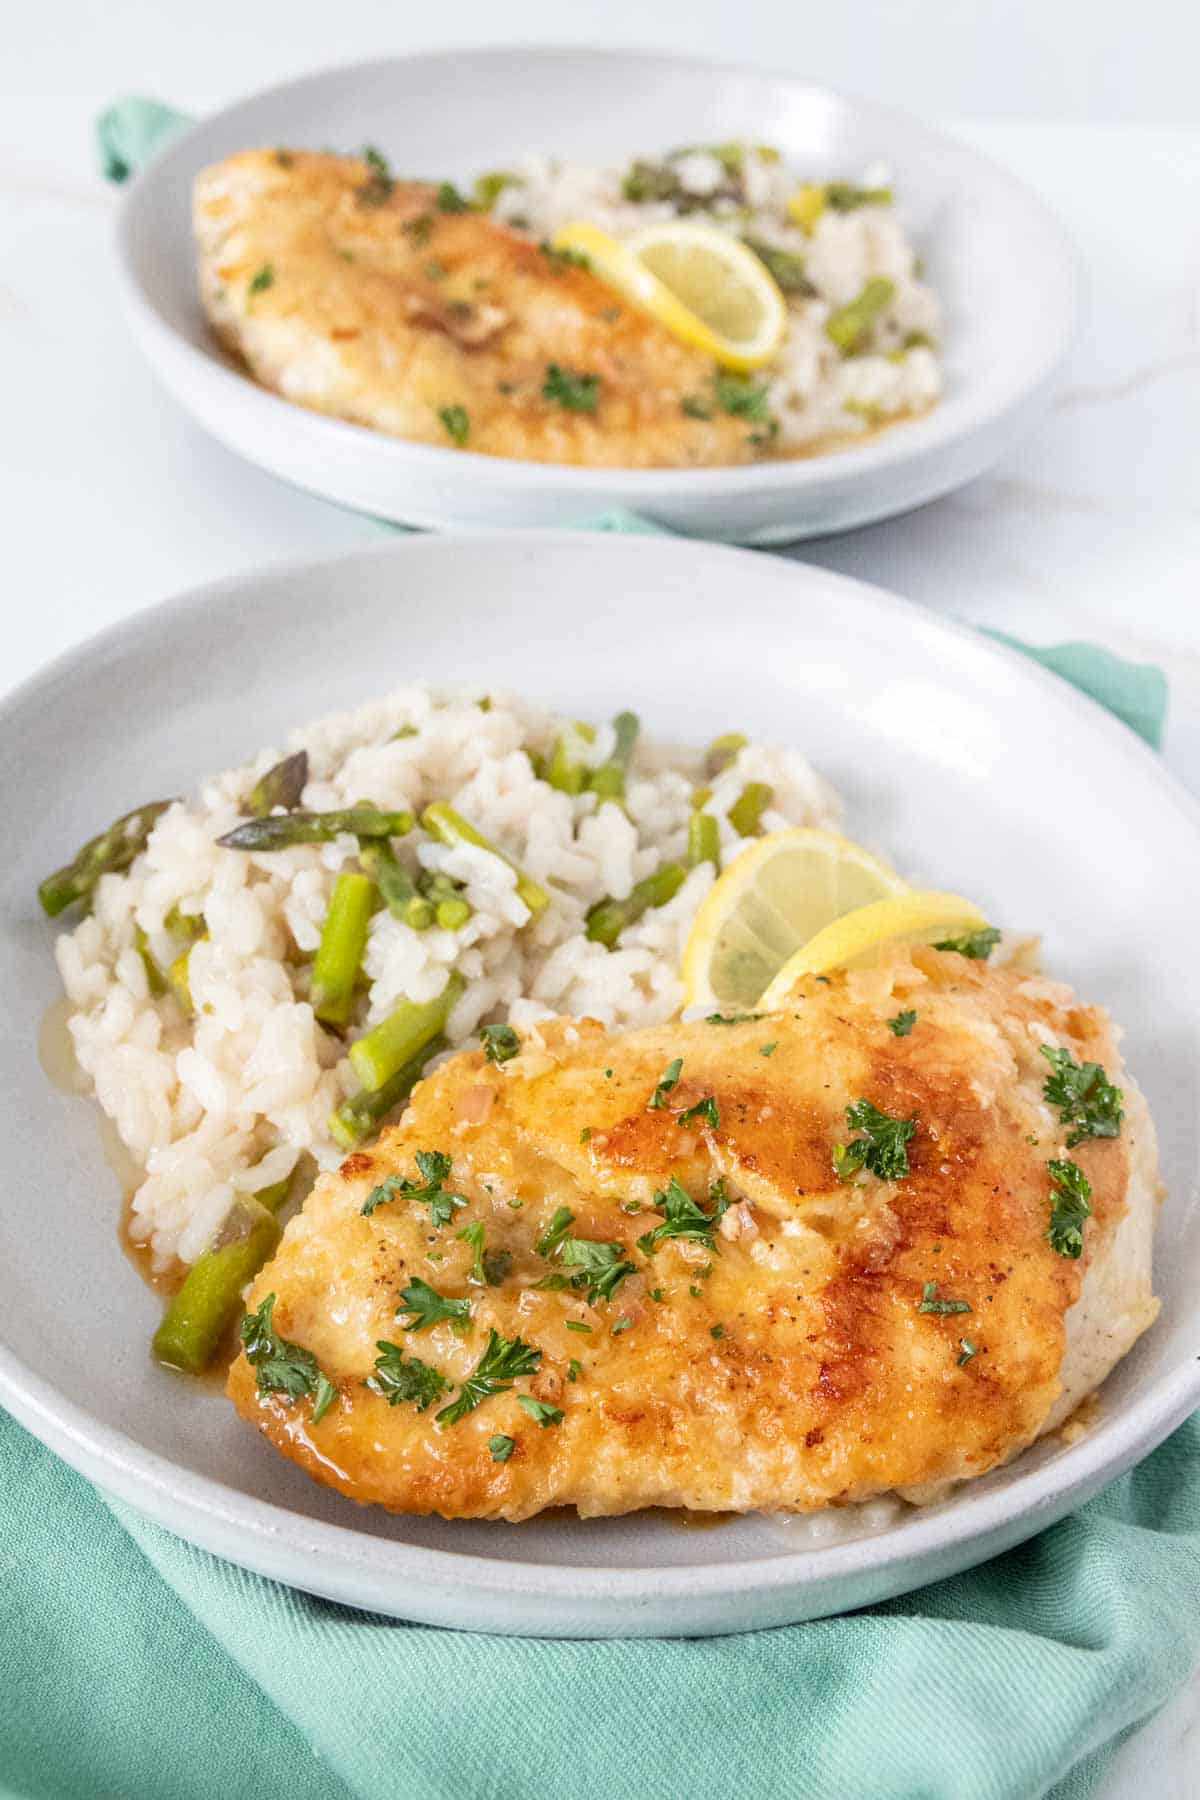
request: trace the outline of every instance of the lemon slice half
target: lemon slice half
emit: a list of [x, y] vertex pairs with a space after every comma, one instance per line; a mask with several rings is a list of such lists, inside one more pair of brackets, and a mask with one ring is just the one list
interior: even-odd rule
[[830, 922], [791, 956], [760, 995], [756, 1010], [769, 1011], [784, 1006], [797, 981], [804, 975], [822, 974], [830, 970], [870, 966], [885, 946], [899, 942], [931, 944], [987, 925], [986, 918], [972, 902], [954, 893], [925, 890], [911, 890], [862, 906]]
[[797, 828], [755, 839], [722, 874], [698, 909], [683, 952], [682, 971], [687, 1006], [705, 1004], [724, 1011], [759, 1010], [760, 998], [782, 969], [834, 922], [873, 903], [907, 893], [907, 884], [887, 863], [839, 834], [814, 828]]
[[668, 220], [620, 241], [587, 220], [577, 220], [563, 225], [553, 238], [553, 249], [585, 256], [595, 274], [660, 323], [678, 341], [712, 358], [722, 367], [743, 373], [762, 366], [777, 352], [787, 329], [786, 301], [763, 262], [738, 239], [713, 226], [689, 220]]

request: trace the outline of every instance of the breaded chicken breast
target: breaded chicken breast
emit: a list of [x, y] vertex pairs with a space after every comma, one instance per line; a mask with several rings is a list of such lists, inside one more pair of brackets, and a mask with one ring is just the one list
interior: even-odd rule
[[[267, 1326], [232, 1366], [228, 1391], [240, 1412], [319, 1481], [396, 1511], [518, 1520], [563, 1504], [592, 1516], [655, 1506], [713, 1510], [810, 1510], [898, 1489], [920, 1499], [1008, 1460], [1093, 1388], [1156, 1315], [1148, 1270], [1157, 1185], [1154, 1135], [1142, 1099], [1122, 1067], [1107, 1017], [1055, 982], [952, 953], [917, 949], [874, 971], [806, 979], [780, 1014], [609, 1034], [596, 1023], [558, 1020], [533, 1030], [506, 1062], [460, 1053], [419, 1086], [400, 1125], [319, 1182], [247, 1298]], [[271, 1359], [300, 1346], [329, 1382], [316, 1424], [312, 1397], [274, 1390]], [[1124, 1091], [1097, 1086], [1090, 1063]], [[1042, 1045], [1063, 1051], [1057, 1074]]]
[[242, 153], [201, 171], [194, 188], [194, 223], [202, 304], [217, 336], [264, 386], [301, 405], [399, 437], [527, 460], [612, 467], [694, 467], [748, 462], [763, 449], [761, 429], [712, 403], [713, 366], [626, 302], [595, 275], [461, 204], [451, 190], [392, 178], [358, 158], [261, 149]]

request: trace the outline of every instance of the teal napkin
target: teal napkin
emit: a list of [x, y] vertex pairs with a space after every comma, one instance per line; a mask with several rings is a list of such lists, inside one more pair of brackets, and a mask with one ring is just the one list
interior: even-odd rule
[[[99, 1493], [0, 1413], [0, 1795], [17, 1800], [343, 1800], [658, 1800], [1032, 1800], [1083, 1800], [1122, 1737], [1164, 1702], [1200, 1655], [1200, 1415], [1091, 1503], [1026, 1545], [967, 1573], [858, 1615], [712, 1640], [553, 1643], [441, 1631], [356, 1613], [258, 1579], [182, 1542]], [[1083, 644], [1029, 652], [1107, 706], [1153, 744], [1160, 740], [1167, 691], [1161, 674]], [[148, 129], [162, 136], [162, 116], [126, 105], [105, 116], [107, 166], [128, 173], [141, 161]]]

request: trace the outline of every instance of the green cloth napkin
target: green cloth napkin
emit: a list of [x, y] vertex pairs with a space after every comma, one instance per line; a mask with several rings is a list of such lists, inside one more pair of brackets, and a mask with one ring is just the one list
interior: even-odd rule
[[[1200, 1414], [1089, 1505], [1026, 1545], [970, 1572], [854, 1616], [711, 1640], [554, 1643], [442, 1631], [363, 1615], [280, 1587], [197, 1550], [97, 1492], [0, 1412], [0, 1795], [16, 1800], [385, 1800], [776, 1800], [1029, 1800], [1084, 1800], [1122, 1737], [1168, 1698], [1200, 1655]], [[1158, 744], [1167, 700], [1162, 675], [1084, 644], [1032, 653]], [[124, 178], [144, 157], [147, 131], [162, 141], [164, 110], [128, 103], [105, 116], [106, 165]], [[643, 521], [611, 518], [609, 529], [646, 528]]]

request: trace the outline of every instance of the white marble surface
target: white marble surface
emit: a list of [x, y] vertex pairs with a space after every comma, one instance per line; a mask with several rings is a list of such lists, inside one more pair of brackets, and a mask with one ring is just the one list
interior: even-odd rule
[[[1200, 793], [1200, 224], [1200, 131], [1123, 127], [966, 123], [962, 132], [1038, 186], [1061, 211], [1083, 248], [1092, 286], [1081, 341], [1050, 417], [1017, 456], [958, 495], [904, 518], [796, 552], [889, 586], [927, 605], [1045, 642], [1081, 635], [1164, 665], [1173, 689], [1167, 760]], [[158, 390], [129, 343], [117, 312], [109, 245], [115, 199], [92, 174], [87, 126], [98, 75], [63, 36], [57, 100], [24, 86], [0, 107], [0, 381], [6, 422], [1, 449], [7, 636], [0, 688], [15, 683], [54, 653], [161, 595], [271, 559], [353, 545], [378, 533], [377, 525], [280, 486], [209, 441]], [[1180, 1800], [1200, 1793], [1200, 1679], [1121, 1749], [1103, 1793]], [[138, 78], [192, 104], [218, 95], [178, 60]]]

